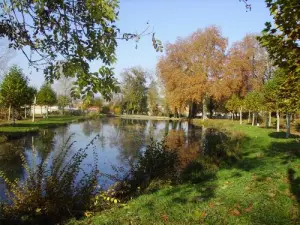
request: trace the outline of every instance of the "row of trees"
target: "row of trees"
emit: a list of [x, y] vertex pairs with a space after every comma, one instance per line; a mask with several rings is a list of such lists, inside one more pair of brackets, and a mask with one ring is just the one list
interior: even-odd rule
[[[24, 74], [20, 68], [16, 66], [12, 66], [8, 72], [4, 76], [2, 81], [0, 85], [0, 98], [1, 106], [8, 109], [7, 118], [9, 122], [13, 116], [14, 121], [17, 115], [15, 114], [23, 115], [22, 110], [24, 113], [24, 117], [27, 118], [27, 108], [33, 105], [37, 104], [46, 107], [46, 112], [48, 112], [48, 107], [53, 105], [57, 103], [58, 99], [56, 93], [52, 88], [50, 84], [46, 83], [41, 86], [40, 90], [38, 90], [34, 87], [30, 86], [28, 77]], [[34, 109], [33, 111], [33, 121], [34, 119]], [[48, 117], [48, 113], [46, 113], [46, 117]]]
[[158, 73], [166, 91], [166, 99], [172, 110], [181, 113], [187, 106], [189, 109], [189, 117], [192, 118], [200, 111], [202, 111], [204, 120], [207, 118], [207, 108], [209, 103], [213, 101], [216, 108], [223, 108], [227, 99], [234, 95], [240, 98], [244, 98], [250, 90], [260, 90], [262, 86], [271, 76], [273, 68], [271, 62], [265, 49], [260, 46], [255, 35], [247, 35], [244, 39], [233, 44], [227, 52], [228, 40], [222, 34], [220, 28], [213, 25], [202, 30], [197, 31], [185, 39], [179, 39], [173, 44], [166, 45], [166, 53], [159, 61], [157, 67]]
[[295, 63], [298, 59], [292, 56], [290, 61], [287, 62], [289, 55], [282, 56], [281, 61], [277, 58], [276, 52], [270, 52], [267, 42], [264, 38], [254, 34], [248, 34], [241, 41], [235, 42], [228, 50], [228, 40], [222, 34], [221, 29], [213, 25], [202, 30], [201, 29], [186, 38], [179, 39], [173, 44], [167, 44], [164, 56], [160, 58], [157, 66], [158, 74], [162, 82], [166, 92], [166, 99], [172, 111], [176, 114], [181, 114], [187, 107], [189, 110], [189, 118], [194, 117], [198, 112], [202, 112], [203, 119], [207, 119], [207, 111], [208, 105], [216, 111], [222, 111], [229, 110], [233, 114], [239, 112], [241, 124], [243, 112], [252, 113], [252, 125], [256, 124], [258, 113], [265, 114], [268, 127], [271, 123], [271, 118], [272, 112], [276, 112], [277, 116], [277, 129], [279, 129], [280, 114], [285, 114], [287, 121], [287, 135], [289, 137], [291, 116], [300, 110], [300, 99], [299, 64]]

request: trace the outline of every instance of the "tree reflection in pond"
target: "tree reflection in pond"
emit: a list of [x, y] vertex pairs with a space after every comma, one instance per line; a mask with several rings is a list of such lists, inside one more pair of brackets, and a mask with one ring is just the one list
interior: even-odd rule
[[[51, 165], [51, 158], [60, 152], [61, 147], [73, 133], [72, 141], [75, 141], [69, 154], [74, 154], [78, 149], [83, 148], [97, 135], [100, 137], [94, 143], [93, 149], [95, 148], [99, 158], [99, 166], [100, 172], [107, 174], [113, 174], [116, 172], [112, 169], [112, 165], [124, 167], [125, 172], [134, 164], [138, 155], [145, 150], [146, 145], [149, 144], [151, 139], [159, 141], [165, 138], [166, 143], [170, 148], [178, 151], [180, 159], [180, 167], [183, 167], [200, 154], [209, 155], [220, 154], [217, 143], [224, 139], [216, 137], [217, 133], [209, 128], [200, 127], [196, 127], [183, 121], [168, 121], [140, 120], [113, 118], [102, 118], [104, 119], [86, 121], [43, 131], [37, 135], [29, 135], [19, 140], [15, 140], [9, 143], [4, 143], [0, 145], [0, 170], [3, 170], [9, 177], [22, 179], [23, 174], [22, 163], [20, 154], [24, 154], [30, 165], [43, 161]], [[87, 157], [82, 166], [84, 171], [89, 171], [89, 165], [94, 161], [92, 149], [87, 151]], [[0, 185], [0, 192], [3, 193], [3, 189]]]

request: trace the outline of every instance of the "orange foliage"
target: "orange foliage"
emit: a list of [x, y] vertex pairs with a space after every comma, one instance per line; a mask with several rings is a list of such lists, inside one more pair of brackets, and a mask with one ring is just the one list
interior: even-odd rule
[[173, 44], [167, 44], [165, 54], [159, 61], [157, 67], [159, 75], [166, 90], [167, 100], [169, 105], [174, 108], [175, 107], [182, 109], [191, 103], [198, 103], [202, 102], [203, 98], [207, 96], [211, 96], [215, 95], [214, 91], [216, 82], [221, 76], [225, 59], [225, 52], [227, 45], [227, 39], [223, 37], [220, 29], [214, 26], [210, 26], [202, 30], [200, 29], [185, 39], [179, 39]]

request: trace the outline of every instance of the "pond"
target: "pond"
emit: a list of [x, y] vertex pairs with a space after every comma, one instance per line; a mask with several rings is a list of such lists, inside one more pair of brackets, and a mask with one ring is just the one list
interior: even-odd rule
[[[70, 149], [69, 156], [73, 154], [81, 148], [85, 148], [96, 135], [97, 137], [91, 146], [87, 150], [87, 156], [82, 166], [87, 173], [94, 161], [94, 156], [93, 152], [96, 152], [98, 156], [98, 167], [101, 173], [114, 175], [115, 171], [111, 165], [123, 167], [126, 171], [135, 160], [139, 153], [145, 150], [146, 145], [150, 143], [151, 139], [156, 140], [161, 140], [165, 137], [168, 144], [171, 148], [181, 146], [194, 146], [194, 153], [198, 154], [200, 149], [207, 145], [201, 127], [196, 127], [186, 122], [172, 121], [138, 120], [115, 118], [104, 118], [99, 120], [91, 120], [60, 127], [54, 129], [42, 131], [40, 134], [28, 135], [20, 139], [16, 140], [0, 145], [0, 170], [4, 172], [9, 179], [23, 179], [25, 175], [22, 165], [22, 160], [20, 154], [24, 155], [28, 164], [32, 166], [44, 161], [51, 165], [51, 158], [60, 152], [64, 144], [71, 136], [71, 141], [68, 143], [73, 143]], [[0, 197], [5, 200], [5, 186], [0, 179]], [[104, 178], [99, 181], [103, 187], [107, 187], [114, 182]], [[184, 159], [193, 155], [193, 152], [186, 152]]]

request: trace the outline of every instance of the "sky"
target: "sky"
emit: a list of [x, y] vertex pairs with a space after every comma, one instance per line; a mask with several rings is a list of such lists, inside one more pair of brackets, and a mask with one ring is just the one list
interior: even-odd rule
[[[266, 7], [264, 0], [247, 0], [252, 6], [252, 11], [246, 12], [245, 4], [237, 0], [120, 0], [120, 9], [119, 20], [116, 25], [121, 29], [121, 32], [132, 33], [143, 31], [149, 22], [149, 31], [155, 30], [156, 36], [163, 44], [170, 43], [174, 43], [178, 37], [186, 37], [198, 29], [204, 28], [211, 25], [219, 26], [222, 29], [223, 35], [229, 39], [229, 45], [236, 41], [240, 40], [248, 33], [260, 33], [264, 28], [264, 23], [272, 20]], [[136, 50], [134, 41], [119, 41], [116, 54], [118, 60], [114, 66], [115, 70], [115, 76], [121, 81], [120, 73], [125, 69], [135, 66], [140, 66], [152, 73], [155, 73], [156, 65], [159, 58], [163, 53], [157, 53], [152, 46], [151, 36], [145, 36], [138, 43], [138, 47]], [[28, 66], [28, 62], [21, 52], [17, 52], [11, 63], [19, 65], [30, 79], [30, 84], [36, 87], [40, 87], [44, 80], [43, 71], [37, 72]], [[92, 71], [97, 71], [101, 65], [101, 62], [94, 62], [90, 65]]]

